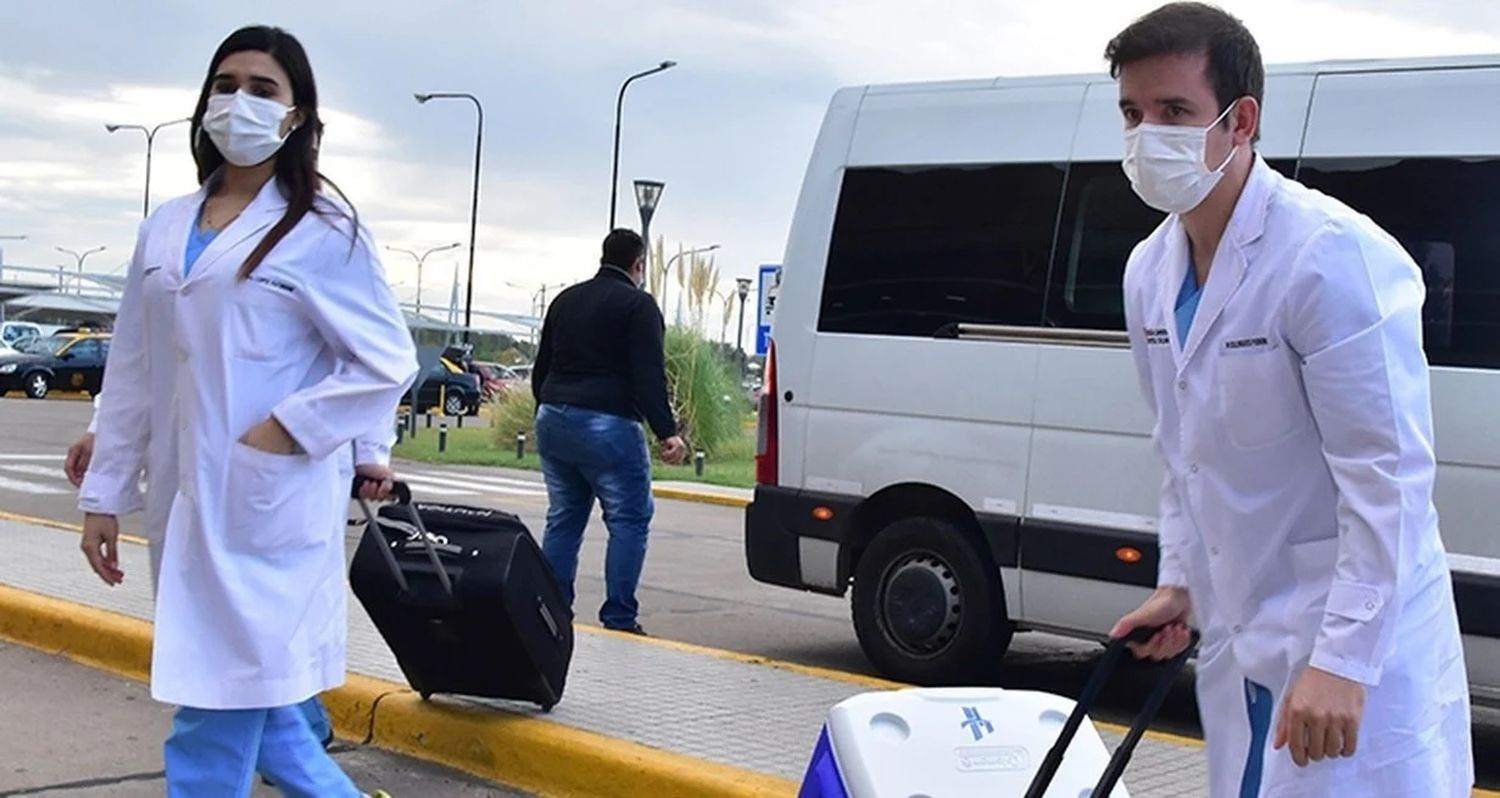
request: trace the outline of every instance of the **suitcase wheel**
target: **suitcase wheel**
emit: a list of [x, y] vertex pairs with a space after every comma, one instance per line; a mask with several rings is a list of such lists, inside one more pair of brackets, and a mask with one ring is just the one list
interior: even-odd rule
[[544, 714], [551, 713], [556, 704], [554, 703], [541, 703], [540, 706], [541, 710]]
[[431, 700], [432, 693], [425, 691], [420, 692], [421, 699], [425, 702]]

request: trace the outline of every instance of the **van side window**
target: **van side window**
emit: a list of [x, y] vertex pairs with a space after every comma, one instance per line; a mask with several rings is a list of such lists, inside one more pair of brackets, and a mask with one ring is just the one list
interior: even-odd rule
[[929, 337], [953, 322], [1037, 327], [1041, 320], [1047, 269], [1063, 182], [1064, 166], [1055, 164], [996, 165], [849, 169], [845, 175], [831, 240], [819, 321], [820, 332]]
[[[1134, 246], [1151, 234], [1166, 216], [1144, 204], [1134, 193], [1118, 162], [1077, 163], [1070, 167], [1057, 249], [1046, 304], [1046, 326], [1075, 329], [1124, 331], [1123, 282], [1125, 264]], [[1272, 160], [1268, 165], [1289, 176], [1295, 164], [1290, 160]]]
[[1367, 215], [1399, 241], [1421, 268], [1428, 293], [1423, 312], [1425, 350], [1433, 366], [1500, 368], [1500, 159], [1393, 158], [1389, 159], [1310, 159], [1302, 163], [1298, 176], [1302, 182], [1337, 198]]

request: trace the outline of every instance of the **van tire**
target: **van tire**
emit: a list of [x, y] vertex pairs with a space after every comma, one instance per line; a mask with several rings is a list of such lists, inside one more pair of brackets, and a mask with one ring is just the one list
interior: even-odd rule
[[876, 536], [858, 562], [853, 587], [852, 610], [855, 630], [864, 653], [882, 674], [895, 680], [925, 686], [984, 684], [993, 681], [1015, 630], [1007, 615], [1000, 575], [987, 551], [977, 539], [949, 521], [935, 518], [911, 518], [893, 522]]

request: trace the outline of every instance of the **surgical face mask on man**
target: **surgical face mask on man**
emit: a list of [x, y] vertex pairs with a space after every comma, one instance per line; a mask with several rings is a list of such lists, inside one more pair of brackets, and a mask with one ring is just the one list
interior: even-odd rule
[[1220, 124], [1237, 106], [1237, 100], [1206, 128], [1141, 123], [1125, 132], [1125, 156], [1122, 167], [1137, 195], [1148, 205], [1166, 213], [1185, 214], [1200, 205], [1222, 178], [1223, 172], [1238, 150], [1235, 146], [1218, 167], [1211, 170], [1206, 165], [1207, 138], [1210, 131]]
[[240, 167], [249, 167], [262, 163], [275, 155], [290, 134], [290, 129], [284, 136], [281, 131], [282, 123], [294, 109], [276, 100], [249, 95], [241, 90], [231, 94], [217, 94], [209, 97], [202, 125], [210, 139], [228, 163]]

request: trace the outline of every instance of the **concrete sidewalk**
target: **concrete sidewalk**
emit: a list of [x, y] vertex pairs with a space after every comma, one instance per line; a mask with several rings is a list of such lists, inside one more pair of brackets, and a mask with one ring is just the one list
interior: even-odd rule
[[[0, 641], [0, 706], [5, 707], [0, 734], [0, 797], [41, 796], [60, 798], [157, 798], [165, 793], [161, 749], [171, 725], [171, 709], [151, 701], [146, 685], [75, 663], [69, 660]], [[358, 786], [365, 790], [384, 789], [398, 798], [479, 798], [526, 795], [451, 770], [371, 747], [337, 743], [331, 753]], [[254, 798], [270, 798], [279, 792], [257, 785]]]
[[[828, 708], [854, 694], [890, 686], [873, 680], [657, 640], [646, 640], [580, 627], [567, 695], [553, 713], [544, 716], [528, 705], [444, 697], [427, 704], [408, 696], [376, 696], [373, 726], [404, 751], [542, 793], [633, 795], [793, 795]], [[6, 541], [8, 556], [0, 560], [0, 584], [141, 619], [150, 619], [151, 609], [144, 547], [128, 545], [120, 550], [127, 583], [108, 589], [83, 565], [73, 532], [0, 520], [0, 537]], [[1144, 741], [1124, 779], [1132, 794], [1141, 798], [1204, 795], [1204, 759], [1196, 744], [1153, 735]], [[393, 692], [405, 685], [395, 660], [355, 600], [350, 598], [349, 666], [353, 672], [387, 682]], [[1113, 745], [1118, 735], [1105, 728], [1105, 739]]]

